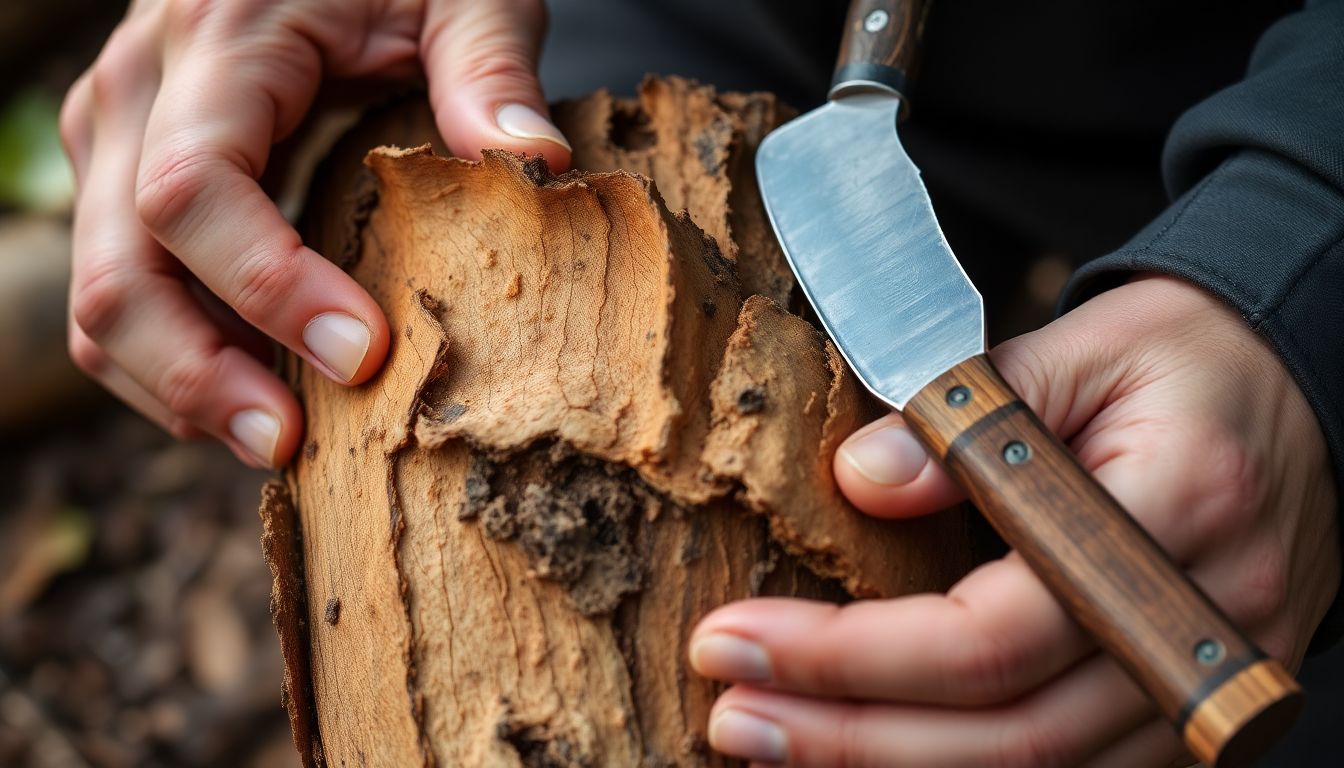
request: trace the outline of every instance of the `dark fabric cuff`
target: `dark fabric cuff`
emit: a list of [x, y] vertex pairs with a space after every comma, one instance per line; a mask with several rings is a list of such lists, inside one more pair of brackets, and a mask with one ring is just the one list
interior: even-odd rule
[[[1317, 416], [1331, 454], [1337, 491], [1344, 511], [1344, 192], [1319, 175], [1279, 156], [1259, 150], [1243, 150], [1223, 162], [1120, 250], [1088, 263], [1075, 274], [1062, 295], [1058, 311], [1062, 313], [1139, 272], [1163, 273], [1184, 278], [1204, 288], [1239, 310], [1252, 329], [1267, 339], [1283, 360]], [[1323, 651], [1344, 637], [1344, 589], [1340, 591], [1312, 641], [1311, 652]]]

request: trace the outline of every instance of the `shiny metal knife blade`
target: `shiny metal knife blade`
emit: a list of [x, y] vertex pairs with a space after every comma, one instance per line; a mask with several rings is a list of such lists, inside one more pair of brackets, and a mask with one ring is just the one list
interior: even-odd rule
[[1080, 625], [1131, 674], [1201, 762], [1219, 768], [1248, 765], [1290, 726], [1302, 703], [1302, 691], [1282, 665], [1264, 655], [1181, 570], [1032, 411], [986, 356], [983, 303], [944, 239], [918, 171], [896, 136], [929, 5], [923, 0], [852, 0], [828, 104], [771, 132], [757, 151], [757, 176], [765, 206], [783, 250], [818, 316], [863, 384], [901, 412], [906, 425]]
[[865, 387], [893, 407], [902, 408], [922, 387], [959, 363], [986, 350], [983, 301], [951, 251], [937, 221], [918, 170], [901, 145], [895, 130], [901, 99], [886, 93], [861, 93], [837, 99], [771, 132], [761, 144], [756, 159], [758, 179], [768, 215], [786, 256], [828, 333]]

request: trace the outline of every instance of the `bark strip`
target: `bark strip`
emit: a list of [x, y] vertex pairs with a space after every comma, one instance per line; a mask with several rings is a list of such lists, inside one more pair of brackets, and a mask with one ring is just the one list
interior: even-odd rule
[[645, 81], [635, 101], [600, 93], [555, 107], [556, 118], [575, 146], [575, 171], [554, 177], [541, 161], [489, 151], [476, 163], [435, 152], [433, 120], [420, 104], [396, 104], [368, 117], [334, 152], [313, 189], [306, 241], [341, 260], [385, 310], [395, 336], [387, 366], [371, 383], [341, 388], [291, 360], [290, 377], [305, 402], [309, 442], [287, 475], [296, 492], [302, 539], [311, 688], [322, 749], [331, 765], [712, 766], [729, 764], [706, 748], [704, 728], [716, 686], [686, 672], [686, 641], [695, 621], [718, 604], [760, 593], [840, 600], [945, 588], [972, 564], [965, 514], [955, 510], [920, 521], [879, 522], [859, 514], [839, 495], [829, 466], [837, 444], [852, 429], [879, 412], [820, 333], [788, 311], [794, 286], [760, 207], [750, 164], [756, 143], [791, 112], [765, 94], [728, 94], [672, 77]]

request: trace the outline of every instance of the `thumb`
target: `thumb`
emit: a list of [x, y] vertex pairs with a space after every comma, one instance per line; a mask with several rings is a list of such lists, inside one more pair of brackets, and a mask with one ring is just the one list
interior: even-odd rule
[[[1110, 345], [1092, 343], [1095, 339], [1076, 318], [1067, 316], [1043, 328], [1000, 345], [989, 354], [1005, 380], [1051, 431], [1067, 440], [1102, 409], [1109, 389], [1107, 372], [1117, 368], [1108, 364]], [[858, 430], [839, 447], [832, 466], [841, 491], [860, 510], [879, 517], [912, 517], [943, 509], [963, 499], [965, 495], [913, 435], [899, 413], [892, 413]]]
[[572, 149], [563, 135], [551, 121], [535, 70], [546, 23], [544, 7], [539, 0], [430, 0], [421, 39], [421, 53], [426, 69], [431, 101], [439, 130], [453, 154], [474, 159], [484, 148], [500, 148], [524, 154], [543, 154], [553, 173], [568, 169]]

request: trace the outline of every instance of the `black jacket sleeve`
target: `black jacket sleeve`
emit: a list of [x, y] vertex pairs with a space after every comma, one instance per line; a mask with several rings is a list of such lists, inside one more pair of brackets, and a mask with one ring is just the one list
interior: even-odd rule
[[[1123, 247], [1082, 267], [1067, 286], [1059, 308], [1064, 311], [1139, 271], [1166, 273], [1191, 280], [1237, 308], [1252, 328], [1273, 344], [1319, 419], [1332, 459], [1339, 496], [1344, 501], [1344, 0], [1322, 0], [1277, 22], [1258, 41], [1245, 79], [1193, 107], [1178, 120], [1167, 139], [1163, 159], [1164, 180], [1175, 203]], [[1313, 641], [1316, 651], [1344, 635], [1344, 602], [1339, 595]]]

